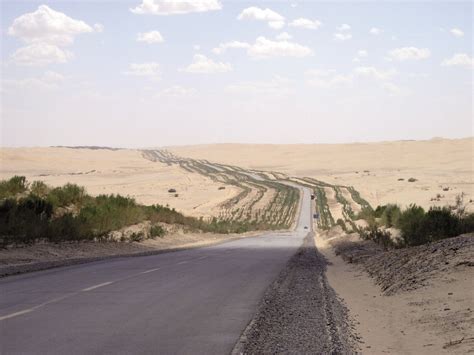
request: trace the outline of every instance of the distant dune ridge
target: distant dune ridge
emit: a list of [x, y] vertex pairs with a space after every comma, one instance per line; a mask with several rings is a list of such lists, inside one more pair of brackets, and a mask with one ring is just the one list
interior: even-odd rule
[[[456, 195], [463, 193], [469, 210], [474, 210], [474, 204], [469, 202], [474, 196], [473, 152], [474, 137], [461, 139], [447, 139], [437, 138], [425, 141], [400, 141], [375, 143], [275, 145], [263, 144], [218, 144], [172, 147], [165, 148], [176, 155], [259, 170], [280, 172], [297, 177], [308, 176], [334, 184], [354, 186], [373, 206], [389, 203], [409, 204], [416, 203], [426, 208], [432, 205], [442, 206], [454, 202]], [[178, 167], [143, 159], [141, 150], [123, 149], [119, 150], [103, 149], [72, 149], [64, 147], [45, 148], [0, 148], [0, 178], [4, 179], [16, 175], [25, 175], [29, 181], [42, 180], [51, 185], [60, 185], [70, 182], [85, 186], [90, 194], [117, 193], [134, 197], [140, 202], [146, 204], [160, 203], [167, 204], [193, 216], [214, 216], [219, 210], [216, 206], [240, 192], [231, 186], [219, 191], [217, 183], [202, 175], [188, 172]], [[168, 188], [176, 188], [178, 197], [168, 193]], [[410, 177], [417, 181], [409, 182]]]

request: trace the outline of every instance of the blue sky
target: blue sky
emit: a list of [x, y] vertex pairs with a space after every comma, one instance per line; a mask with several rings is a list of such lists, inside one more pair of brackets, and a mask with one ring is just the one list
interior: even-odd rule
[[2, 1], [1, 145], [7, 146], [62, 145], [106, 145], [132, 147], [228, 142], [259, 143], [330, 143], [403, 139], [428, 139], [435, 136], [454, 137], [472, 136], [473, 117], [472, 2], [466, 2], [362, 2], [342, 3], [283, 1], [246, 2], [209, 0], [178, 1], [164, 0], [75, 2], [69, 1]]

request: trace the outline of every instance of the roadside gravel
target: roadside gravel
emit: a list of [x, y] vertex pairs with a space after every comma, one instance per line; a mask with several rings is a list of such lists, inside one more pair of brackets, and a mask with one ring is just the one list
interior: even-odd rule
[[233, 354], [267, 354], [290, 353], [294, 354], [309, 353], [351, 353], [357, 350], [357, 336], [352, 333], [345, 306], [340, 301], [326, 279], [326, 260], [315, 248], [313, 234], [309, 233], [300, 249], [290, 260], [285, 268], [267, 291], [253, 319], [234, 348]]

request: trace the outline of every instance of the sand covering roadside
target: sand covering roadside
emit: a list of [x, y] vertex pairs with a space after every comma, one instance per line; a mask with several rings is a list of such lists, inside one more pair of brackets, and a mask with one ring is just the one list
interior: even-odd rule
[[[355, 235], [345, 236], [340, 230], [334, 229], [328, 233], [319, 233], [315, 240], [319, 249], [326, 257], [331, 264], [328, 268], [327, 275], [330, 284], [344, 300], [357, 324], [356, 331], [362, 338], [361, 348], [366, 354], [396, 353], [413, 354], [454, 353], [465, 353], [474, 351], [474, 336], [472, 332], [474, 325], [474, 267], [474, 238], [473, 234], [445, 240], [434, 244], [385, 252], [371, 242], [360, 241]], [[370, 277], [367, 271], [374, 277]]]

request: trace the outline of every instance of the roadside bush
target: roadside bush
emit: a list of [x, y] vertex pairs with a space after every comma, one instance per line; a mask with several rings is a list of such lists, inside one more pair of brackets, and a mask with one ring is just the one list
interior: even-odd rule
[[52, 212], [52, 205], [40, 198], [33, 196], [29, 196], [18, 201], [12, 198], [2, 201], [0, 205], [0, 244], [5, 245], [13, 243], [22, 243], [29, 244], [40, 238], [45, 238], [49, 233], [49, 222]]
[[[106, 240], [110, 232], [148, 220], [155, 224], [151, 229], [150, 238], [163, 237], [166, 231], [156, 223], [180, 224], [189, 229], [215, 233], [240, 233], [252, 230], [269, 229], [276, 226], [253, 222], [236, 222], [214, 218], [209, 221], [185, 216], [174, 209], [160, 205], [148, 206], [138, 205], [134, 199], [117, 195], [101, 195], [94, 197], [87, 195], [84, 188], [74, 184], [67, 184], [62, 187], [51, 188], [41, 181], [35, 181], [29, 186], [25, 178], [16, 176], [8, 180], [0, 181], [0, 196], [10, 196], [0, 201], [0, 247], [12, 244], [26, 244], [33, 243], [39, 240], [47, 240], [53, 242], [83, 240]], [[74, 213], [56, 213], [56, 209], [74, 206]], [[29, 195], [17, 200], [18, 193], [27, 192], [29, 187]], [[134, 235], [134, 240], [140, 240], [146, 236]]]
[[395, 247], [396, 245], [392, 240], [390, 232], [379, 229], [377, 226], [373, 225], [368, 227], [359, 232], [362, 239], [366, 240], [370, 240], [382, 246], [386, 250], [389, 248]]
[[135, 242], [140, 242], [145, 240], [145, 236], [143, 232], [135, 232], [130, 235], [130, 241]]
[[75, 205], [80, 207], [86, 196], [86, 193], [84, 188], [77, 185], [69, 183], [61, 187], [57, 187], [52, 189], [49, 193], [47, 197], [48, 201], [53, 204], [54, 208], [61, 207], [65, 207], [71, 205]]
[[[369, 224], [374, 224], [375, 222], [376, 215], [374, 210], [370, 207], [363, 207], [360, 212], [356, 215], [356, 219], [362, 219], [366, 220]], [[377, 207], [378, 208], [381, 206]]]
[[151, 239], [155, 239], [156, 237], [163, 238], [166, 233], [165, 229], [158, 225], [153, 225], [150, 229], [150, 237]]
[[4, 180], [0, 181], [0, 199], [12, 197], [15, 197], [17, 194], [25, 192], [29, 188], [25, 176], [14, 176], [8, 180]]
[[414, 204], [412, 204], [405, 210], [401, 214], [398, 223], [397, 228], [401, 229], [402, 238], [405, 244], [410, 246], [423, 244], [429, 241], [428, 237], [422, 234], [420, 230], [420, 222], [424, 216], [425, 212], [423, 208]]
[[147, 217], [144, 206], [137, 205], [134, 199], [117, 195], [100, 195], [93, 199], [88, 201], [80, 211], [78, 217], [94, 231], [94, 234], [103, 235], [111, 231], [120, 229], [125, 226], [132, 225], [144, 221]]
[[347, 232], [347, 228], [345, 222], [341, 219], [339, 218], [336, 222], [337, 225], [341, 226], [342, 229], [346, 232]]
[[389, 205], [383, 206], [383, 210], [380, 216], [381, 220], [381, 224], [387, 226], [385, 227], [390, 227], [397, 226], [398, 224], [401, 213], [400, 207], [397, 205], [391, 204], [387, 204]]
[[39, 197], [44, 198], [47, 196], [50, 191], [50, 189], [44, 182], [40, 181], [33, 181], [30, 186], [30, 193]]

